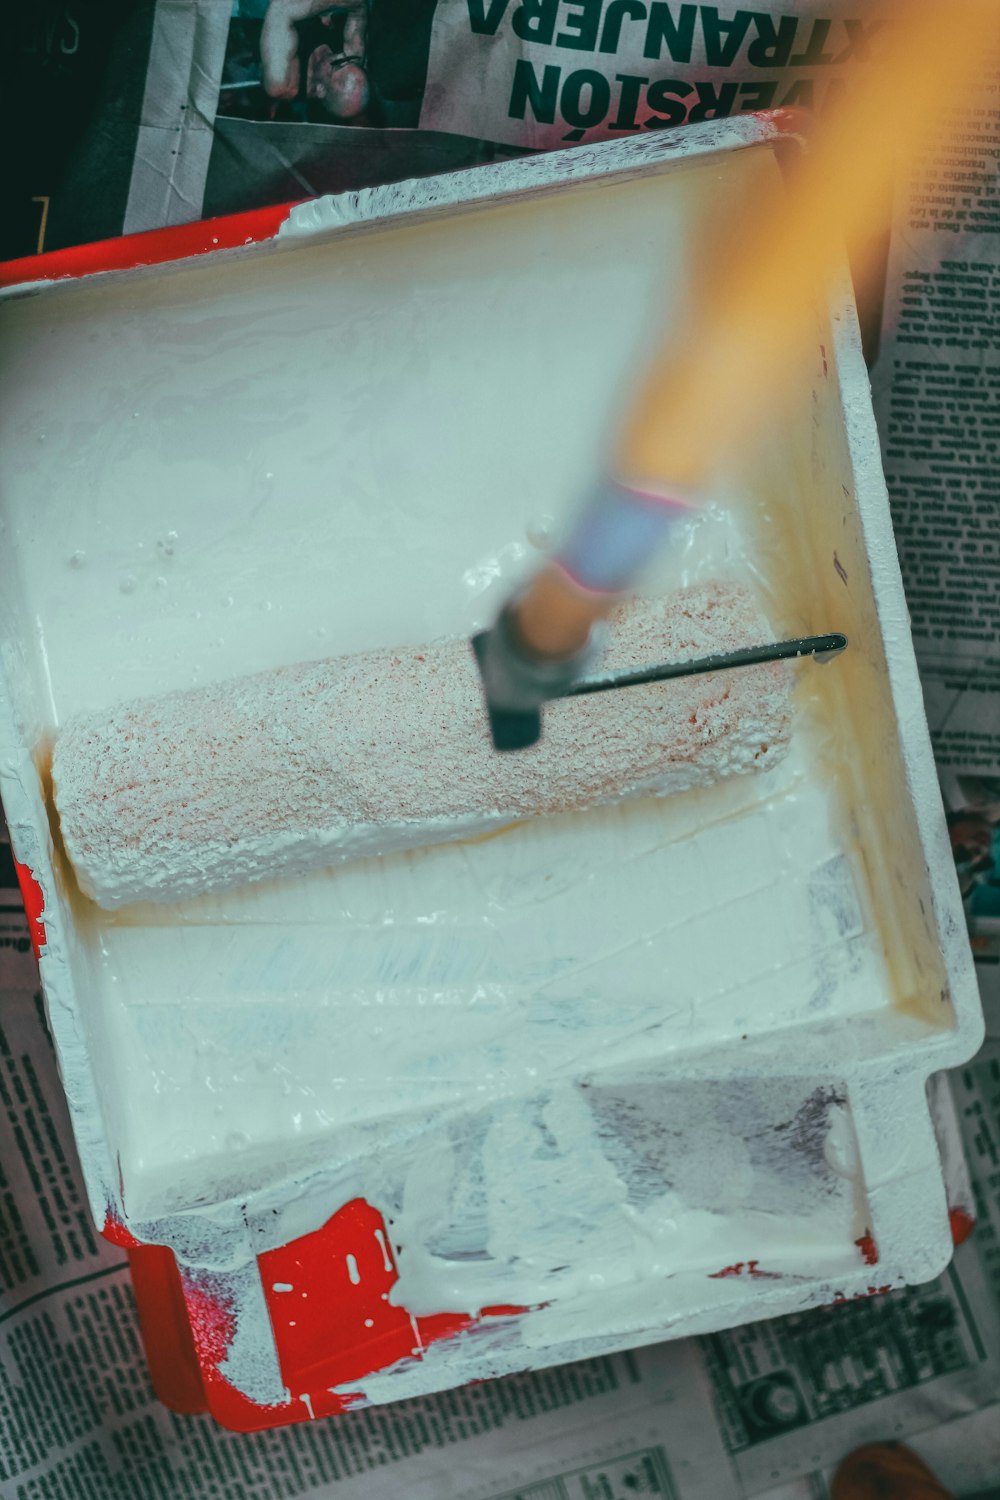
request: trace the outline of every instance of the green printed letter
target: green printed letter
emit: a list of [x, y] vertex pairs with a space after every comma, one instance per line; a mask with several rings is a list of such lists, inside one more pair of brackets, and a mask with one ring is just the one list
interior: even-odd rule
[[485, 8], [484, 0], [468, 0], [468, 8], [471, 31], [476, 34], [495, 35], [508, 6], [509, 0], [490, 0], [489, 9]]
[[764, 13], [757, 12], [752, 15], [758, 36], [748, 45], [747, 60], [753, 67], [783, 67], [787, 65], [797, 31], [798, 19], [791, 16], [782, 16], [776, 27], [774, 17]]
[[557, 16], [559, 0], [522, 0], [522, 3], [513, 14], [512, 27], [516, 35], [521, 39], [551, 45]]
[[[606, 76], [593, 70], [585, 69], [573, 72], [566, 78], [560, 100], [560, 109], [563, 117], [570, 125], [580, 129], [586, 129], [601, 122], [606, 117], [610, 103], [610, 86]], [[588, 103], [583, 106], [582, 97], [584, 89], [589, 90]]]
[[752, 17], [749, 11], [737, 10], [731, 21], [720, 20], [717, 7], [702, 5], [700, 9], [705, 47], [705, 61], [709, 67], [728, 67], [735, 61], [745, 37]]
[[594, 52], [597, 48], [597, 40], [601, 17], [601, 0], [573, 0], [573, 8], [564, 15], [563, 21], [564, 27], [571, 29], [561, 31], [556, 39], [556, 46]]
[[654, 116], [644, 121], [644, 128], [653, 129], [682, 124], [686, 118], [687, 106], [680, 99], [692, 93], [692, 85], [682, 80], [668, 79], [654, 82], [649, 89], [647, 95], [647, 105], [655, 112]]
[[540, 83], [531, 62], [520, 58], [516, 63], [508, 112], [510, 118], [526, 119], [526, 107], [530, 107], [535, 119], [542, 123], [553, 124], [555, 117], [561, 71], [558, 66], [550, 65], [545, 66]]
[[670, 7], [664, 0], [654, 0], [650, 6], [644, 51], [644, 57], [654, 59], [660, 58], [664, 44], [670, 58], [676, 62], [690, 63], [697, 10], [697, 6], [690, 4], [681, 5], [677, 23], [673, 18]]
[[833, 55], [825, 52], [824, 48], [832, 23], [829, 19], [819, 19], [814, 21], [808, 42], [804, 50], [789, 59], [789, 66], [794, 67], [827, 64], [833, 62]]
[[600, 51], [613, 53], [617, 51], [620, 43], [622, 21], [627, 16], [633, 20], [643, 20], [646, 16], [646, 6], [642, 0], [611, 0], [604, 14], [604, 22], [600, 44]]
[[713, 84], [706, 82], [697, 82], [696, 87], [699, 99], [699, 103], [691, 109], [688, 118], [690, 124], [713, 118], [724, 118], [730, 114], [737, 97], [738, 85], [732, 82], [723, 83], [717, 90]]
[[609, 124], [609, 129], [631, 131], [638, 128], [636, 113], [641, 95], [641, 88], [649, 81], [644, 78], [618, 74], [615, 79], [622, 85], [616, 118]]

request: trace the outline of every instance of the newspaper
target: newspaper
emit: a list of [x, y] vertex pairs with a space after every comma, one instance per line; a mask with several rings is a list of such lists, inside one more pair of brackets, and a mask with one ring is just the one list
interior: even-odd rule
[[[149, 1386], [125, 1257], [95, 1234], [88, 1212], [8, 849], [0, 842], [0, 1496], [28, 1500], [363, 1496], [368, 1500], [621, 1500], [641, 1494], [684, 1500], [825, 1500], [836, 1461], [861, 1442], [906, 1437], [957, 1496], [1000, 1496], [1000, 423], [1000, 210], [1000, 76], [995, 71], [953, 146], [946, 178], [901, 184], [889, 246], [885, 318], [872, 383], [927, 705], [987, 1016], [987, 1045], [934, 1102], [944, 1116], [957, 1109], [979, 1224], [944, 1275], [925, 1287], [276, 1431], [241, 1436], [163, 1409]], [[13, 210], [0, 224], [0, 249], [8, 256], [224, 211], [473, 164], [508, 154], [772, 105], [826, 102], [851, 59], [874, 41], [870, 7], [800, 3], [785, 10], [607, 0], [370, 0], [369, 5], [292, 3], [302, 14], [262, 43], [268, 0], [118, 0], [22, 8], [9, 56], [19, 70], [12, 115], [38, 125], [6, 191]], [[968, 1201], [962, 1162], [949, 1150], [944, 1166], [955, 1202]]]
[[11, 257], [227, 212], [441, 172], [523, 153], [771, 108], [797, 106], [821, 110], [843, 89], [852, 65], [876, 46], [885, 22], [868, 0], [796, 0], [795, 5], [715, 6], [648, 0], [83, 0], [50, 2], [0, 12], [0, 60], [7, 61], [9, 109], [24, 126], [22, 148], [6, 163], [8, 212], [0, 218], [0, 256]]
[[933, 742], [987, 1015], [992, 1035], [1000, 1034], [1000, 179], [1000, 48], [995, 34], [982, 55], [984, 82], [976, 104], [965, 110], [940, 163], [900, 186], [891, 238], [884, 329], [872, 381], [903, 576]]

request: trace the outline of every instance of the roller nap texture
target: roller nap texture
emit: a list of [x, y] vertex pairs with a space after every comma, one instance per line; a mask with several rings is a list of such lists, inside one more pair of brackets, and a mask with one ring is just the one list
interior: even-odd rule
[[[791, 725], [789, 665], [776, 663], [553, 702], [546, 707], [542, 742], [528, 750], [500, 755], [491, 746], [477, 671], [466, 640], [312, 662], [123, 704], [68, 721], [55, 743], [52, 783], [64, 841], [82, 890], [105, 908], [142, 900], [173, 900], [266, 878], [299, 873], [340, 861], [455, 840], [536, 815], [576, 810], [642, 795], [669, 795], [774, 764], [787, 746]], [[766, 643], [773, 635], [747, 590], [711, 582], [661, 600], [635, 600], [613, 619], [608, 646], [596, 668], [618, 669], [689, 658]]]

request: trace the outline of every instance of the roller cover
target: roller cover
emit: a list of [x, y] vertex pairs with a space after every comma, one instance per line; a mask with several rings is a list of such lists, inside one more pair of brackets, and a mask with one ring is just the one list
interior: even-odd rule
[[[69, 720], [54, 744], [53, 787], [64, 843], [82, 890], [105, 908], [142, 900], [169, 901], [261, 879], [291, 875], [333, 863], [459, 839], [534, 816], [573, 811], [637, 796], [673, 794], [774, 764], [786, 748], [791, 726], [789, 665], [771, 664], [555, 702], [546, 707], [542, 742], [529, 750], [501, 756], [491, 748], [475, 664], [465, 639], [311, 662], [119, 705]], [[600, 666], [616, 670], [762, 644], [774, 637], [751, 596], [744, 588], [713, 581], [662, 599], [634, 601], [615, 617]]]

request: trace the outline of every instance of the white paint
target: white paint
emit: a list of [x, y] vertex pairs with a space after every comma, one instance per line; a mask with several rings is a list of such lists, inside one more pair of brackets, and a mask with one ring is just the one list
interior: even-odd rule
[[345, 1256], [349, 1279], [352, 1284], [356, 1285], [360, 1284], [361, 1278], [356, 1258], [352, 1253]]
[[291, 1292], [295, 1289], [291, 1283], [276, 1282], [272, 1284], [272, 1291], [279, 1293], [286, 1293]]
[[[578, 184], [619, 172], [628, 175], [660, 167], [666, 155], [678, 162], [738, 149], [769, 139], [771, 127], [757, 119], [738, 118], [715, 121], [711, 129], [656, 132], [598, 145], [581, 145], [564, 155], [550, 153], [551, 172], [525, 174], [523, 162], [502, 162], [485, 169], [480, 167], [415, 181], [387, 184], [332, 196], [318, 197], [293, 206], [278, 231], [279, 241], [310, 240], [331, 231], [351, 229], [372, 219], [388, 221], [409, 217], [423, 218], [437, 209], [484, 203], [557, 188], [569, 178]], [[709, 170], [718, 171], [721, 162], [715, 160]]]
[[[845, 323], [822, 335], [847, 386], [848, 451], [839, 388], [803, 368], [807, 416], [790, 411], [778, 445], [719, 488], [738, 511], [760, 593], [781, 632], [846, 626], [853, 648], [836, 667], [804, 666], [793, 752], [770, 777], [518, 830], [488, 843], [410, 854], [191, 904], [98, 917], [64, 891], [51, 865], [27, 748], [71, 712], [313, 657], [469, 632], [536, 555], [527, 528], [548, 512], [559, 522], [590, 478], [636, 353], [683, 286], [692, 226], [732, 173], [753, 170], [751, 152], [682, 173], [368, 235], [353, 223], [321, 245], [15, 300], [2, 309], [7, 348], [3, 435], [0, 773], [19, 851], [43, 877], [50, 910], [43, 972], [95, 1209], [118, 1200], [116, 1161], [132, 1226], [231, 1279], [240, 1330], [224, 1371], [257, 1400], [282, 1399], [254, 1254], [312, 1229], [361, 1192], [390, 1214], [408, 1311], [543, 1302], [360, 1384], [367, 1399], [383, 1399], [853, 1294], [870, 1278], [852, 1243], [870, 1223], [882, 1254], [879, 1283], [931, 1272], [947, 1251], [939, 1166], [922, 1090], [927, 1071], [968, 1057], [978, 1037], [974, 988], [947, 862], [856, 338]], [[555, 157], [517, 165], [508, 180], [550, 185], [575, 168]], [[453, 190], [441, 183], [396, 190], [419, 214]], [[750, 1259], [785, 1274], [777, 1281], [707, 1274]], [[828, 594], [830, 529], [851, 584]], [[931, 1009], [950, 985], [956, 1011]]]
[[[245, 1260], [223, 1277], [213, 1275], [204, 1290], [210, 1293], [222, 1294], [230, 1305], [239, 1309], [231, 1341], [219, 1366], [220, 1374], [259, 1404], [274, 1404], [284, 1399], [285, 1388], [273, 1339], [264, 1288], [256, 1265]], [[224, 1237], [220, 1236], [216, 1244], [216, 1255]]]

